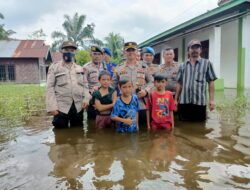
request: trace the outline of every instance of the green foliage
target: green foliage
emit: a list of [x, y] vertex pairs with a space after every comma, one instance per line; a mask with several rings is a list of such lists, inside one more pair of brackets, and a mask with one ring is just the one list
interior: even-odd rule
[[103, 38], [105, 39], [105, 46], [109, 48], [111, 51], [113, 55], [114, 60], [118, 62], [119, 64], [122, 56], [122, 52], [123, 48], [124, 40], [122, 36], [119, 35], [121, 34], [116, 34], [112, 32], [110, 33], [109, 33], [107, 37]]
[[246, 96], [242, 95], [243, 96], [238, 96], [237, 98], [229, 100], [230, 99], [224, 99], [223, 101], [219, 102], [218, 106], [217, 104], [217, 109], [224, 109], [230, 107], [234, 107], [236, 109], [246, 109], [250, 108], [250, 102]]
[[[15, 32], [12, 30], [5, 30], [4, 28], [4, 24], [0, 24], [0, 40], [4, 40], [9, 39], [10, 35], [14, 34]], [[2, 15], [0, 12], [0, 19], [4, 19], [3, 13]]]
[[77, 52], [75, 56], [76, 60], [76, 62], [77, 64], [82, 65], [86, 64], [87, 62], [91, 61], [91, 57], [90, 56], [89, 51], [85, 50], [81, 50], [77, 51]]
[[42, 28], [33, 32], [29, 35], [28, 36], [29, 39], [40, 39], [44, 40], [46, 37], [47, 36], [44, 32]]
[[121, 62], [122, 62], [120, 58], [113, 58], [112, 56], [111, 61], [111, 62], [115, 63], [117, 65], [121, 64]]
[[46, 113], [45, 112], [45, 87], [41, 87], [37, 85], [26, 85], [6, 84], [1, 84], [0, 87], [0, 125], [16, 125], [21, 122], [26, 121], [34, 114], [38, 115]]
[[226, 98], [220, 101], [216, 106], [216, 110], [223, 113], [224, 112], [228, 112], [228, 110], [232, 110], [231, 111], [230, 113], [233, 114], [233, 112], [237, 112], [240, 115], [244, 115], [245, 111], [250, 109], [250, 101], [248, 97], [246, 96], [242, 95], [240, 96], [239, 96], [234, 99], [230, 99]]
[[79, 15], [76, 12], [72, 18], [68, 15], [64, 15], [65, 20], [62, 25], [65, 32], [64, 33], [60, 31], [54, 31], [51, 36], [54, 40], [53, 44], [52, 45], [52, 51], [58, 50], [63, 41], [68, 40], [74, 41], [76, 44], [82, 47], [86, 47], [91, 43], [97, 43], [98, 45], [102, 44], [102, 42], [93, 36], [94, 30], [95, 25], [92, 23], [84, 27], [84, 23], [86, 19], [86, 15]]

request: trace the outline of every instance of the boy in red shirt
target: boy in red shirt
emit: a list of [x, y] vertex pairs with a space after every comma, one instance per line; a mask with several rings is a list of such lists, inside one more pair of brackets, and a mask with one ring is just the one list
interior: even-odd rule
[[[159, 73], [155, 73], [154, 78], [154, 85], [155, 87], [153, 91], [148, 95], [147, 102], [147, 125], [148, 129], [150, 129], [150, 125], [152, 129], [166, 129], [169, 133], [174, 127], [174, 116], [173, 112], [176, 108], [174, 101], [172, 92], [164, 90], [167, 84], [167, 79], [163, 74]], [[151, 126], [150, 124], [150, 119], [151, 120]]]

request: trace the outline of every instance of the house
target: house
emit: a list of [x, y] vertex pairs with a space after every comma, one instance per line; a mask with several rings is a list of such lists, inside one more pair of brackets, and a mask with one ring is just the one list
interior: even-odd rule
[[40, 84], [46, 82], [48, 68], [52, 60], [51, 52], [50, 51], [49, 46], [45, 45], [43, 40], [2, 40], [0, 43], [0, 82], [12, 82], [25, 84], [25, 83], [29, 84], [31, 83], [36, 84]]
[[52, 52], [52, 54], [53, 62], [56, 63], [62, 61], [63, 57], [62, 58], [62, 53], [58, 51], [54, 51], [56, 52]]
[[163, 62], [162, 57], [163, 50], [168, 46], [173, 47], [177, 56], [176, 59], [179, 62], [184, 62], [187, 58], [187, 43], [192, 39], [198, 39], [202, 41], [203, 57], [208, 58], [212, 61], [217, 75], [219, 79], [215, 82], [216, 89], [233, 88], [243, 89], [246, 88], [250, 88], [250, 11], [250, 0], [238, 0], [224, 1], [220, 0], [218, 3], [219, 7], [216, 8], [196, 17], [157, 35], [139, 44], [140, 47], [151, 46], [155, 49], [157, 53], [155, 58], [156, 62], [161, 63]]

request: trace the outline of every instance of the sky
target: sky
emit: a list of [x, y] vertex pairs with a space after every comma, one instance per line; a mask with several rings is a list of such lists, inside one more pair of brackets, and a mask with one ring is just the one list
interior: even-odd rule
[[7, 1], [1, 0], [0, 5], [0, 12], [5, 16], [4, 20], [0, 20], [0, 24], [4, 24], [6, 29], [13, 29], [16, 33], [11, 37], [19, 39], [27, 39], [31, 33], [42, 28], [46, 35], [46, 44], [52, 44], [51, 33], [54, 31], [63, 31], [62, 24], [64, 21], [64, 14], [68, 15], [72, 17], [76, 12], [81, 15], [86, 15], [85, 25], [92, 23], [95, 23], [95, 29], [94, 36], [99, 39], [103, 40], [110, 32], [119, 33], [127, 41], [133, 41], [140, 43], [150, 38], [175, 26], [217, 7], [218, 0], [133, 0], [51, 0], [9, 0]]

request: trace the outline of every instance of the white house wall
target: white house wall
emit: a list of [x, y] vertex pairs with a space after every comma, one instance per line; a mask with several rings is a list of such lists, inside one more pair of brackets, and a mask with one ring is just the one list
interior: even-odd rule
[[[213, 28], [209, 28], [207, 29], [201, 30], [197, 32], [192, 33], [185, 36], [185, 37], [181, 37], [165, 42], [165, 43], [154, 46], [154, 48], [157, 53], [161, 52], [161, 56], [164, 49], [169, 46], [173, 48], [178, 48], [178, 58], [179, 62], [182, 62], [182, 42], [183, 38], [185, 38], [185, 42], [186, 41], [184, 52], [185, 50], [185, 61], [187, 58], [187, 43], [193, 39], [198, 39], [201, 41], [209, 40], [209, 58], [213, 63], [214, 57], [213, 47], [214, 45], [214, 30]], [[164, 63], [162, 56], [161, 57], [161, 63]]]
[[[212, 50], [213, 50], [214, 42], [214, 32], [213, 28], [208, 28], [201, 30], [197, 32], [195, 32], [186, 36], [186, 47], [185, 47], [187, 51], [187, 48], [188, 42], [192, 40], [193, 39], [197, 39], [201, 41], [209, 40], [209, 61], [210, 59], [213, 63], [214, 53]], [[187, 57], [187, 52], [185, 55], [186, 59]]]
[[181, 64], [182, 60], [182, 40], [181, 38], [177, 38], [179, 39], [170, 40], [166, 42], [163, 44], [162, 44], [161, 48], [162, 46], [161, 53], [161, 64], [164, 64], [163, 53], [164, 49], [166, 49], [168, 47], [172, 47], [173, 49], [178, 48], [178, 62], [180, 62]]
[[[162, 53], [164, 49], [168, 46], [170, 46], [174, 48], [178, 48], [179, 53], [178, 59], [181, 64], [182, 60], [182, 41], [185, 37], [185, 61], [187, 58], [187, 45], [190, 40], [194, 39], [198, 39], [201, 41], [209, 40], [209, 60], [213, 63], [216, 73], [218, 77], [224, 79], [224, 88], [237, 88], [237, 62], [238, 58], [237, 54], [238, 50], [238, 21], [236, 20], [225, 24], [220, 26], [220, 35], [221, 49], [219, 50], [221, 53], [220, 57], [218, 57], [218, 53], [214, 50], [220, 46], [216, 45], [215, 38], [218, 42], [218, 32], [215, 37], [216, 28], [212, 27], [188, 34], [188, 35], [181, 37], [153, 46], [157, 53], [161, 53], [161, 63], [163, 63]], [[250, 35], [245, 35], [246, 40], [244, 46], [249, 50], [246, 53], [246, 61], [245, 86], [249, 87], [250, 83], [250, 75], [250, 51], [249, 53], [250, 45]], [[245, 30], [249, 30], [250, 26], [250, 16], [248, 16], [244, 23], [247, 23], [247, 26], [245, 26]]]
[[237, 69], [238, 55], [237, 57], [238, 51], [238, 21], [236, 20], [221, 26], [221, 75], [223, 79], [224, 77], [224, 87], [227, 88], [237, 88]]
[[250, 88], [250, 34], [249, 36], [250, 30], [250, 15], [246, 16], [243, 20], [243, 48], [245, 48], [246, 55], [245, 60], [245, 88]]

